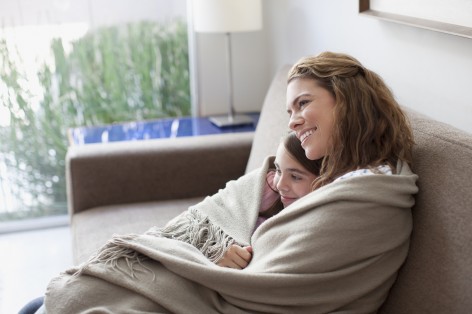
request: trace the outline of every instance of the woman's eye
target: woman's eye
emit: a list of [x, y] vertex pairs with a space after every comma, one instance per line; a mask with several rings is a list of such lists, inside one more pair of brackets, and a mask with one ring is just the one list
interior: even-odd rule
[[298, 181], [302, 179], [302, 178], [298, 176], [292, 175], [292, 179], [296, 181]]
[[302, 100], [299, 102], [299, 106], [300, 108], [304, 106], [310, 102], [307, 100]]

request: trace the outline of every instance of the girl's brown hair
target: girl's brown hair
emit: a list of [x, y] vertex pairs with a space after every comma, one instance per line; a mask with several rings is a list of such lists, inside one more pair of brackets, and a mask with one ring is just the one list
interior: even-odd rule
[[295, 132], [291, 132], [283, 138], [282, 142], [284, 146], [287, 151], [296, 161], [300, 163], [303, 168], [316, 176], [320, 176], [321, 164], [322, 160], [309, 160], [306, 156], [304, 149], [302, 148], [300, 140], [297, 137]]
[[296, 63], [289, 72], [288, 83], [297, 79], [314, 79], [319, 86], [326, 89], [334, 96], [336, 103], [334, 110], [334, 125], [330, 145], [322, 163], [321, 174], [315, 181], [314, 188], [328, 184], [338, 177], [348, 172], [361, 168], [373, 168], [387, 163], [394, 173], [398, 160], [404, 161], [411, 166], [412, 160], [413, 135], [408, 120], [390, 90], [379, 75], [363, 67], [359, 61], [347, 54], [328, 52], [324, 52], [318, 55], [303, 58]]

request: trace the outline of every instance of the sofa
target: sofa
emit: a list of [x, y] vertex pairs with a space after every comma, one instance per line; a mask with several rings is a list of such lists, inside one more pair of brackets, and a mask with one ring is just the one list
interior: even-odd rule
[[[282, 135], [288, 131], [287, 125], [288, 119], [285, 109], [286, 78], [289, 65], [281, 68], [275, 75], [264, 100], [258, 125], [255, 132], [237, 133], [191, 137], [73, 146], [69, 148], [66, 165], [69, 212], [72, 236], [74, 262], [79, 263], [84, 261], [114, 234], [140, 233], [155, 225], [162, 226], [170, 219], [224, 186], [227, 181], [234, 179], [260, 166], [267, 155], [273, 155]], [[414, 170], [419, 176], [419, 191], [413, 211], [414, 224], [409, 254], [387, 299], [379, 313], [472, 313], [472, 135], [404, 107], [412, 124], [416, 144], [414, 150]]]

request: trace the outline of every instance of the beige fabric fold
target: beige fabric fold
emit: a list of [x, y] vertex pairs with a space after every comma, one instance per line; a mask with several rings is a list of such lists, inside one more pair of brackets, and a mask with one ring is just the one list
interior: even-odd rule
[[[411, 211], [417, 191], [417, 176], [411, 172], [408, 166], [400, 164], [395, 175], [371, 175], [354, 177], [336, 181], [313, 192], [292, 204], [277, 215], [269, 219], [252, 234], [257, 217], [265, 175], [272, 157], [266, 160], [263, 167], [229, 183], [226, 187], [188, 210], [208, 220], [241, 245], [253, 245], [253, 259], [245, 270], [235, 270], [216, 266], [197, 248], [184, 241], [161, 236], [155, 227], [145, 234], [117, 236], [108, 246], [138, 253], [131, 258], [120, 257], [111, 262], [93, 259], [75, 276], [79, 268], [73, 268], [53, 279], [48, 286], [45, 303], [47, 313], [312, 313], [375, 313], [385, 299], [399, 269], [407, 255], [412, 224]], [[183, 214], [167, 225], [182, 222]]]

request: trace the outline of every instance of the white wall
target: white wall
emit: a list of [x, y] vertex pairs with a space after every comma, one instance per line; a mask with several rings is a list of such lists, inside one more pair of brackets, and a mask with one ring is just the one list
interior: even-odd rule
[[401, 104], [423, 113], [431, 117], [472, 133], [472, 39], [426, 30], [379, 20], [358, 14], [358, 0], [264, 0], [269, 45], [267, 49], [272, 57], [270, 67], [271, 75], [283, 64], [296, 62], [300, 57], [328, 50], [348, 53], [359, 59], [365, 66], [380, 74], [391, 88]]

